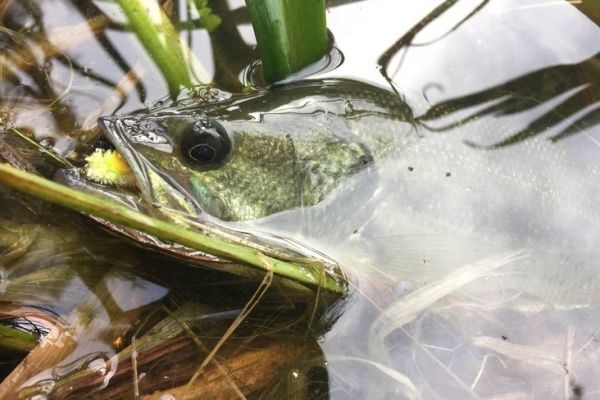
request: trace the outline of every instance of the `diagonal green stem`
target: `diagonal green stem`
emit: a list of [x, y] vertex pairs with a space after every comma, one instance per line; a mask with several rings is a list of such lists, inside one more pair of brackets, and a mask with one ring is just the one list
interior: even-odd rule
[[164, 13], [156, 0], [116, 0], [123, 10], [130, 24], [144, 47], [162, 73], [173, 96], [179, 89], [201, 83], [210, 83], [211, 79], [208, 74], [186, 45], [181, 41], [178, 33], [171, 22]]
[[86, 193], [80, 192], [24, 171], [13, 168], [6, 164], [0, 164], [0, 183], [22, 192], [71, 209], [89, 214], [106, 220], [151, 234], [163, 240], [172, 241], [197, 250], [269, 272], [291, 279], [303, 284], [315, 287], [321, 286], [332, 293], [345, 294], [344, 282], [327, 273], [323, 274], [315, 267], [316, 260], [307, 261], [305, 265], [299, 262], [290, 262], [268, 256], [254, 249], [185, 229], [176, 225], [150, 217], [115, 203]]

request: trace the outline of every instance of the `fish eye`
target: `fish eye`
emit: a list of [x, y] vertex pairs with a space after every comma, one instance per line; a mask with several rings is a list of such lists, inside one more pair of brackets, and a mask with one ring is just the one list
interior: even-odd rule
[[195, 166], [204, 167], [212, 167], [220, 164], [226, 160], [231, 151], [231, 141], [224, 127], [216, 121], [207, 118], [203, 118], [188, 125], [184, 130], [182, 134], [181, 145], [181, 152], [188, 162]]

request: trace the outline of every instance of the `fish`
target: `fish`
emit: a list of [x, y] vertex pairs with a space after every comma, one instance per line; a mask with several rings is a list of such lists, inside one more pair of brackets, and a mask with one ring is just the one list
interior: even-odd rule
[[[577, 249], [594, 249], [599, 235], [596, 184], [600, 182], [600, 171], [592, 161], [595, 148], [550, 141], [542, 134], [511, 147], [489, 150], [473, 147], [469, 143], [499, 140], [526, 123], [526, 117], [507, 123], [491, 116], [464, 119], [464, 111], [441, 113], [438, 118], [451, 128], [443, 132], [429, 129], [435, 121], [420, 125], [414, 110], [424, 107], [414, 97], [404, 98], [384, 88], [349, 79], [305, 80], [245, 95], [221, 95], [217, 101], [186, 101], [129, 115], [100, 118], [104, 134], [130, 165], [144, 200], [159, 210], [176, 211], [237, 234], [290, 239], [308, 249], [315, 249], [347, 267], [352, 266], [368, 270], [374, 266], [395, 276], [395, 280], [413, 279], [415, 265], [428, 265], [417, 273], [422, 280], [434, 279], [486, 255], [525, 249], [554, 254], [549, 259], [571, 257], [580, 265], [586, 265]], [[540, 291], [550, 291], [552, 300], [597, 297], [593, 288], [574, 291], [567, 286], [547, 283], [563, 279], [564, 270], [548, 268], [542, 261], [546, 255], [536, 254], [537, 260], [525, 262], [540, 284]], [[582, 267], [581, 282], [571, 284], [585, 288], [595, 270]]]
[[252, 95], [238, 96], [216, 103], [183, 105], [135, 115], [100, 118], [99, 123], [106, 137], [127, 160], [136, 176], [142, 195], [146, 201], [190, 213], [204, 219], [212, 217], [222, 221], [253, 220], [290, 209], [313, 206], [321, 201], [346, 178], [369, 168], [396, 142], [410, 139], [415, 133], [409, 107], [399, 98], [388, 91], [362, 82], [338, 79], [288, 85]]
[[[334, 307], [335, 323], [319, 338], [334, 382], [357, 392], [363, 398], [381, 397], [382, 387], [390, 397], [402, 392], [409, 398], [439, 397], [423, 370], [430, 367], [437, 379], [447, 383], [446, 398], [474, 398], [495, 387], [478, 378], [483, 374], [522, 383], [524, 393], [535, 393], [535, 381], [544, 380], [549, 394], [563, 391], [565, 364], [578, 384], [593, 385], [593, 379], [584, 378], [594, 369], [594, 357], [584, 358], [581, 349], [597, 354], [600, 350], [590, 339], [597, 336], [600, 300], [598, 260], [600, 231], [598, 147], [587, 132], [554, 142], [552, 128], [503, 147], [475, 146], [471, 143], [498, 143], [527, 126], [539, 110], [501, 116], [477, 113], [477, 109], [440, 112], [435, 118], [448, 129], [431, 129], [436, 121], [421, 122], [417, 96], [403, 98], [382, 88], [349, 80], [305, 81], [265, 91], [202, 104], [190, 102], [132, 115], [104, 118], [100, 122], [105, 134], [132, 167], [144, 200], [240, 232], [284, 238], [326, 254], [343, 268], [351, 288], [343, 306]], [[498, 372], [486, 359], [491, 353], [511, 368]], [[191, 131], [205, 136], [204, 143], [187, 138]], [[568, 348], [564, 357], [555, 350], [564, 343]], [[541, 102], [540, 110], [552, 106]], [[213, 140], [207, 148], [196, 148]]]

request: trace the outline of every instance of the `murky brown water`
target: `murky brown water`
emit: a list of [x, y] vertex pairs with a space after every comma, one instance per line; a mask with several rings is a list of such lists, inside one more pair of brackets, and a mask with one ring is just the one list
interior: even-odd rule
[[[351, 77], [396, 90], [412, 108], [419, 139], [379, 164], [376, 189], [360, 173], [348, 187], [363, 187], [365, 194], [339, 189], [324, 205], [278, 214], [262, 220], [235, 225], [243, 230], [269, 232], [308, 244], [338, 261], [347, 271], [353, 292], [307, 331], [309, 308], [274, 284], [192, 386], [184, 386], [254, 294], [258, 282], [196, 268], [124, 243], [87, 219], [0, 188], [0, 262], [2, 270], [0, 313], [4, 326], [42, 336], [46, 344], [30, 351], [27, 365], [19, 364], [36, 341], [21, 341], [25, 347], [1, 346], [4, 398], [125, 398], [134, 398], [136, 387], [142, 398], [181, 398], [204, 389], [203, 398], [238, 398], [233, 386], [255, 398], [292, 398], [296, 389], [306, 398], [483, 399], [594, 398], [600, 392], [598, 370], [600, 217], [599, 212], [600, 12], [593, 2], [541, 1], [422, 1], [418, 5], [382, 0], [328, 2], [328, 25], [344, 63], [310, 77]], [[0, 4], [1, 140], [21, 150], [24, 159], [48, 176], [62, 166], [17, 137], [24, 134], [78, 166], [98, 139], [97, 116], [132, 113], [169, 94], [164, 80], [112, 2], [53, 1], [10, 1]], [[221, 90], [239, 92], [254, 73], [248, 67], [258, 56], [242, 1], [212, 1], [210, 7], [223, 21], [213, 32], [182, 27], [184, 37]], [[174, 22], [195, 19], [184, 1], [170, 4]]]

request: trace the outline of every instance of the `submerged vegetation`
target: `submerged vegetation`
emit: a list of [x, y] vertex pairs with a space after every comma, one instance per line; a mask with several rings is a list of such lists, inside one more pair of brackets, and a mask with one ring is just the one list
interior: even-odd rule
[[[225, 275], [197, 269], [126, 246], [122, 241], [104, 234], [84, 219], [21, 196], [2, 187], [0, 201], [9, 208], [2, 209], [0, 224], [0, 258], [5, 269], [0, 316], [6, 323], [3, 329], [4, 346], [0, 349], [4, 362], [11, 361], [5, 372], [7, 377], [0, 386], [1, 397], [32, 396], [42, 394], [53, 399], [78, 398], [84, 395], [94, 398], [131, 398], [134, 389], [131, 376], [140, 377], [134, 388], [141, 394], [167, 389], [182, 396], [191, 394], [202, 397], [227, 398], [234, 393], [249, 393], [261, 390], [307, 362], [307, 371], [320, 368], [320, 352], [314, 341], [303, 338], [307, 329], [305, 312], [310, 312], [310, 307], [294, 306], [293, 293], [282, 297], [280, 290], [290, 286], [264, 281], [255, 300], [245, 304], [256, 290], [256, 279], [232, 279]], [[24, 386], [25, 381], [47, 369], [52, 371], [52, 385], [43, 379]], [[107, 378], [111, 380], [110, 389], [98, 391]], [[84, 350], [84, 355], [73, 358], [78, 349]]]

